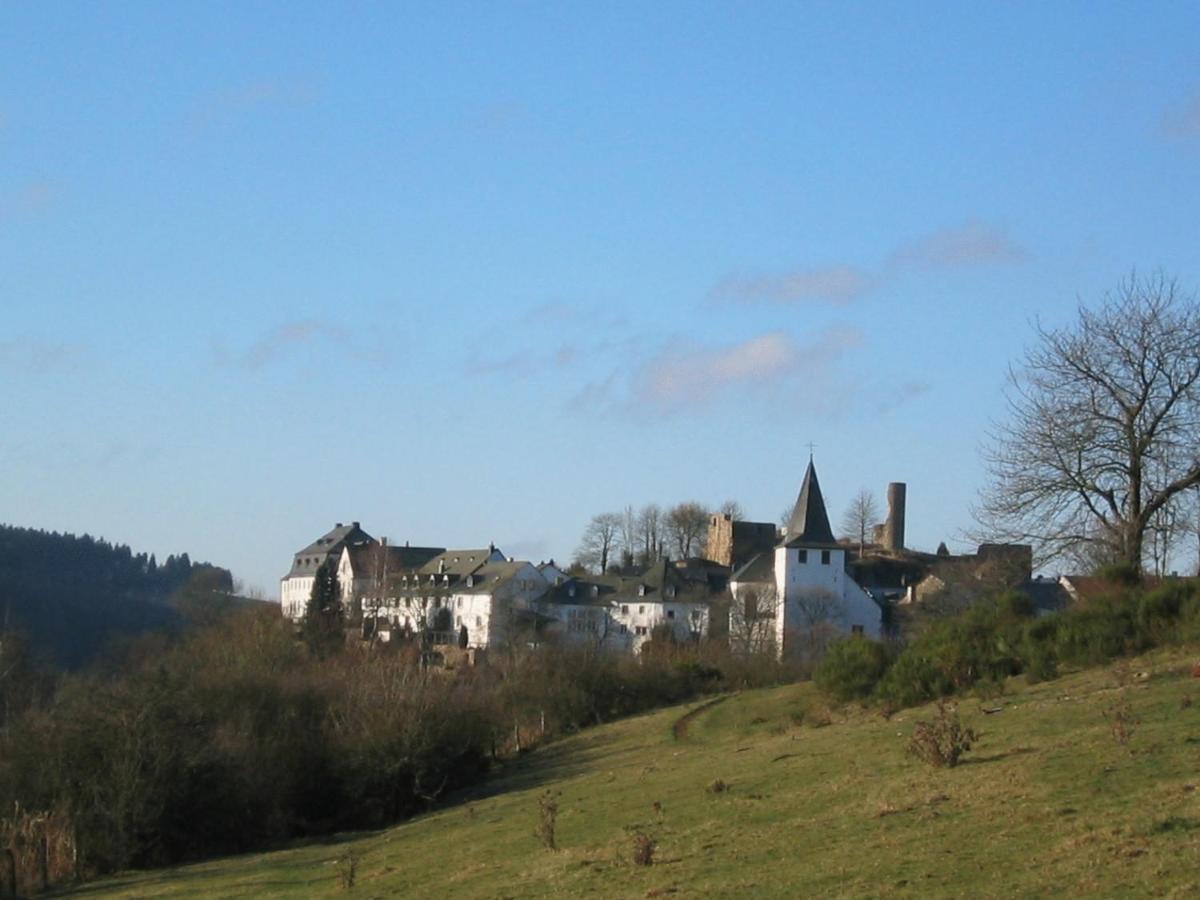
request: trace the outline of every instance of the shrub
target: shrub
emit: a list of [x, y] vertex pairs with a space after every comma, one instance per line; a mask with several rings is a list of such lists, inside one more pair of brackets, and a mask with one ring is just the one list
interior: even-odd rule
[[633, 850], [632, 857], [634, 864], [646, 866], [652, 865], [657, 843], [654, 838], [644, 832], [638, 831], [633, 835]]
[[556, 837], [556, 823], [558, 811], [558, 795], [548, 789], [538, 798], [539, 816], [534, 833], [545, 849], [552, 851], [557, 850]]
[[1010, 590], [1002, 593], [997, 597], [995, 603], [998, 614], [1003, 619], [1028, 619], [1034, 615], [1035, 611], [1032, 599], [1026, 594], [1019, 591]]
[[893, 709], [914, 706], [954, 692], [954, 686], [938, 666], [923, 653], [921, 647], [914, 645], [901, 652], [880, 683], [877, 690], [878, 696]]
[[1062, 618], [1055, 633], [1055, 649], [1060, 660], [1083, 665], [1096, 665], [1145, 648], [1149, 644], [1135, 626], [1132, 602], [1125, 597], [1098, 600], [1086, 608], [1072, 612]]
[[1140, 722], [1134, 713], [1127, 697], [1122, 694], [1114, 703], [1104, 709], [1102, 714], [1108, 722], [1115, 741], [1121, 746], [1127, 746], [1131, 740]]
[[859, 636], [833, 642], [813, 675], [816, 684], [823, 692], [841, 702], [869, 697], [888, 669], [889, 655], [885, 645]]
[[1158, 643], [1174, 640], [1178, 634], [1181, 620], [1191, 613], [1196, 603], [1196, 591], [1193, 583], [1176, 581], [1166, 583], [1142, 595], [1137, 602], [1136, 621], [1141, 634], [1148, 640]]
[[1058, 661], [1055, 649], [1056, 636], [1060, 620], [1058, 616], [1051, 616], [1031, 621], [1025, 625], [1020, 643], [1020, 655], [1027, 681], [1034, 683], [1053, 679], [1058, 675], [1057, 665]]
[[907, 748], [908, 753], [936, 767], [953, 767], [957, 765], [962, 755], [969, 751], [978, 737], [973, 730], [962, 725], [956, 711], [939, 700], [935, 719], [916, 723]]
[[729, 789], [727, 783], [719, 778], [711, 782], [707, 787], [707, 791], [712, 794], [720, 794], [725, 792]]

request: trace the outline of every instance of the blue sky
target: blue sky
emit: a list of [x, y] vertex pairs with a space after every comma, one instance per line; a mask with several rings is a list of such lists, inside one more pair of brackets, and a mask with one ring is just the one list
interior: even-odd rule
[[223, 564], [272, 597], [292, 552], [339, 521], [358, 520], [375, 535], [452, 547], [488, 543], [533, 559], [569, 557], [589, 516], [632, 503], [738, 499], [753, 518], [774, 521], [798, 489], [810, 442], [835, 520], [856, 490], [907, 481], [910, 545], [959, 542], [984, 473], [977, 454], [989, 420], [1002, 415], [1005, 368], [1030, 340], [1033, 317], [1059, 325], [1137, 266], [1200, 288], [1200, 7], [1193, 3], [705, 4], [7, 3], [0, 16], [0, 521], [107, 537], [161, 555], [182, 551]]

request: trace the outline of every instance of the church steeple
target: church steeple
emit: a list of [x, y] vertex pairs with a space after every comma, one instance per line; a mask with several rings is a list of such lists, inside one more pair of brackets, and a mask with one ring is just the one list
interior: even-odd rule
[[810, 457], [800, 492], [787, 527], [784, 539], [788, 546], [819, 545], [835, 545], [836, 541], [832, 532], [814, 466]]

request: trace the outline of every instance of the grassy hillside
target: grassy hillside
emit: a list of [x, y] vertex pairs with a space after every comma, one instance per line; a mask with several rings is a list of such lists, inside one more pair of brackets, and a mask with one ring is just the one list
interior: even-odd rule
[[[909, 709], [888, 720], [865, 710], [829, 711], [807, 684], [751, 692], [634, 718], [584, 733], [530, 755], [459, 804], [386, 831], [171, 870], [131, 874], [86, 886], [79, 894], [131, 897], [401, 896], [511, 897], [590, 896], [893, 896], [1200, 895], [1200, 681], [1190, 676], [1200, 651], [1172, 650], [1030, 687], [1015, 679], [1001, 698], [961, 700], [959, 713], [982, 734], [974, 749], [956, 769], [936, 770], [905, 755], [913, 724], [933, 711]], [[557, 852], [545, 850], [534, 835], [540, 797], [548, 788], [558, 793]], [[634, 833], [641, 831], [658, 842], [651, 866], [633, 864]], [[1128, 710], [1129, 741], [1118, 743], [1110, 723], [1117, 707]], [[354, 857], [356, 885], [348, 891], [338, 881]], [[729, 789], [711, 791], [719, 778]]]

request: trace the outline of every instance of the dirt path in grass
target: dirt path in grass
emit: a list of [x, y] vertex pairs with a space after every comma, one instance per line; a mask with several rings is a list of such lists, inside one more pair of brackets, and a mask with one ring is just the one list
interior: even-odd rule
[[674, 722], [672, 726], [672, 732], [675, 740], [680, 741], [688, 738], [689, 727], [692, 721], [701, 714], [707, 711], [716, 705], [728, 699], [730, 695], [723, 695], [708, 701], [687, 712]]

